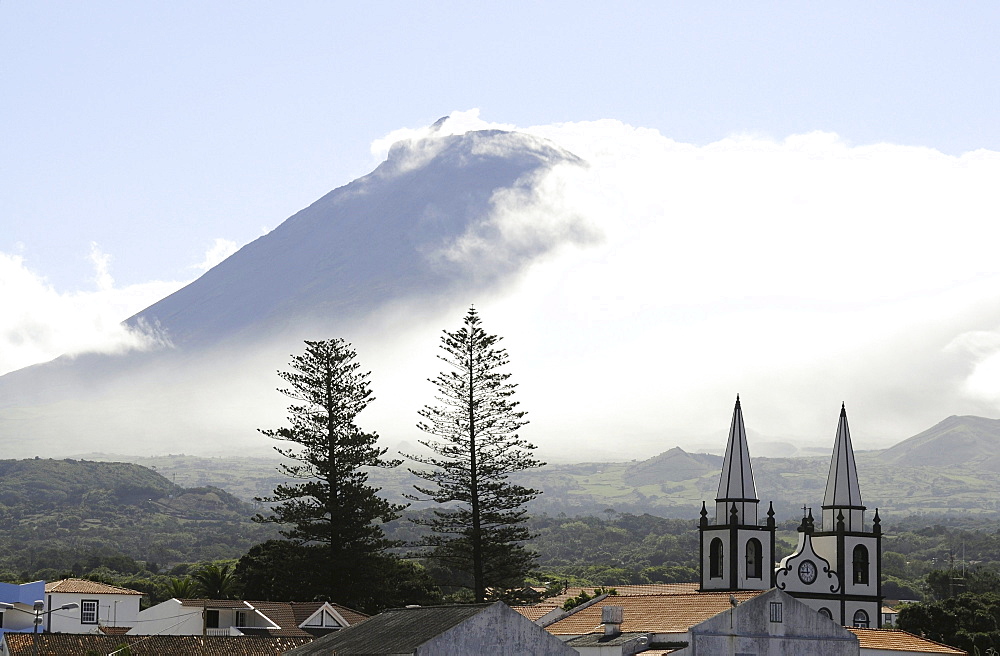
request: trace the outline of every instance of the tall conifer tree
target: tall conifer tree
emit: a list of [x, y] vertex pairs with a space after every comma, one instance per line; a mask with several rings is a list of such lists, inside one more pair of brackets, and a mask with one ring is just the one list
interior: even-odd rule
[[279, 485], [271, 496], [257, 500], [273, 504], [270, 515], [256, 515], [255, 521], [278, 523], [283, 536], [297, 545], [323, 547], [319, 552], [322, 556], [316, 564], [325, 576], [327, 585], [321, 587], [335, 600], [348, 604], [384, 564], [380, 554], [395, 544], [386, 539], [380, 523], [397, 518], [403, 506], [390, 503], [377, 495], [378, 489], [368, 485], [366, 467], [393, 467], [401, 462], [382, 459], [387, 449], [377, 447], [377, 433], [363, 431], [356, 423], [357, 416], [373, 399], [368, 380], [369, 373], [362, 373], [351, 345], [339, 338], [325, 341], [306, 341], [306, 353], [291, 358], [291, 371], [278, 373], [288, 386], [278, 390], [294, 401], [288, 408], [288, 427], [259, 431], [269, 438], [296, 444], [290, 447], [275, 446], [275, 450], [295, 463], [279, 465], [280, 473], [301, 482]]
[[407, 457], [431, 468], [411, 471], [429, 484], [413, 486], [419, 494], [409, 498], [432, 500], [449, 506], [434, 511], [434, 518], [414, 521], [429, 526], [432, 532], [420, 542], [428, 554], [467, 576], [477, 603], [486, 600], [488, 588], [498, 597], [505, 591], [522, 585], [525, 576], [535, 568], [535, 555], [523, 545], [532, 536], [527, 528], [525, 504], [541, 492], [508, 481], [509, 474], [544, 465], [530, 455], [535, 447], [517, 434], [527, 422], [513, 397], [516, 388], [503, 368], [509, 363], [506, 350], [497, 346], [501, 338], [484, 332], [477, 310], [470, 308], [459, 331], [443, 333], [440, 346], [444, 354], [438, 356], [449, 368], [430, 381], [437, 387], [436, 405], [424, 406], [418, 428], [437, 439], [420, 440], [435, 455]]

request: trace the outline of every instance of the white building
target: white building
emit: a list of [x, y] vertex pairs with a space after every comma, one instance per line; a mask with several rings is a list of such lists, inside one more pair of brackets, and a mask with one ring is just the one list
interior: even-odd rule
[[[139, 613], [142, 592], [83, 579], [70, 578], [45, 584], [45, 620], [42, 627], [47, 631], [58, 633], [92, 633], [99, 630], [99, 626], [114, 627], [126, 627], [133, 626]], [[68, 610], [58, 610], [61, 606], [76, 602], [77, 608]]]

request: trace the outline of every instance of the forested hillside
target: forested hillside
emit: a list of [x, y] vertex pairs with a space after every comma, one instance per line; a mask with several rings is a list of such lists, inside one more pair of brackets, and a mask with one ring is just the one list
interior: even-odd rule
[[181, 488], [152, 470], [135, 464], [43, 459], [0, 461], [0, 580], [10, 581], [31, 578], [54, 578], [65, 573], [82, 574], [103, 566], [117, 572], [156, 571], [171, 564], [237, 557], [255, 544], [274, 536], [274, 528], [250, 523], [253, 506], [216, 487]]
[[[607, 510], [682, 519], [696, 519], [702, 500], [713, 501], [718, 487], [721, 458], [707, 454], [689, 454], [676, 447], [644, 461], [564, 464], [551, 465], [515, 475], [514, 481], [545, 492], [529, 504], [531, 514], [601, 515]], [[1000, 501], [994, 491], [1000, 487], [1000, 473], [963, 464], [939, 465], [932, 464], [910, 465], [884, 461], [881, 452], [856, 452], [862, 496], [868, 508], [878, 508], [885, 522], [915, 514], [948, 516], [957, 513], [990, 516], [1000, 513]], [[138, 458], [120, 455], [87, 454], [87, 460], [126, 460], [150, 467], [185, 486], [218, 486], [245, 500], [268, 495], [282, 480], [276, 470], [278, 459], [239, 457], [212, 458], [178, 455]], [[802, 505], [817, 507], [821, 503], [829, 467], [829, 457], [752, 459], [758, 494], [765, 504], [772, 501], [779, 521], [800, 518]], [[399, 502], [418, 480], [404, 466], [370, 471], [370, 479], [390, 501]]]

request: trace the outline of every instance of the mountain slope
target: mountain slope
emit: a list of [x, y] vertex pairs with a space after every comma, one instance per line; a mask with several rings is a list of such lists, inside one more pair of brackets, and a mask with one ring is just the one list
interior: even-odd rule
[[885, 450], [879, 456], [879, 460], [888, 464], [915, 466], [960, 466], [1000, 473], [1000, 420], [971, 416], [951, 416], [932, 427]]
[[[575, 156], [539, 139], [522, 134], [493, 131], [481, 131], [420, 142], [402, 142], [392, 147], [387, 161], [370, 174], [333, 191], [285, 221], [273, 231], [251, 243], [189, 285], [129, 319], [133, 326], [141, 321], [162, 326], [176, 345], [191, 346], [221, 340], [245, 330], [260, 332], [296, 319], [358, 316], [396, 297], [433, 292], [463, 281], [462, 264], [447, 259], [446, 252], [461, 237], [490, 218], [496, 191], [519, 187], [529, 194], [533, 176], [560, 162], [580, 162]], [[531, 253], [515, 253], [503, 270], [474, 272], [479, 282], [515, 270]]]
[[0, 443], [8, 456], [63, 455], [83, 450], [130, 451], [150, 454], [179, 451], [216, 454], [270, 449], [255, 428], [280, 420], [283, 399], [274, 393], [274, 372], [305, 339], [363, 335], [371, 329], [371, 316], [398, 304], [424, 309], [459, 299], [469, 303], [513, 277], [536, 258], [574, 236], [552, 235], [541, 221], [519, 223], [516, 235], [506, 233], [501, 223], [508, 206], [527, 209], [536, 198], [535, 186], [556, 165], [581, 166], [582, 160], [537, 136], [491, 130], [402, 141], [391, 148], [387, 160], [371, 173], [329, 193], [180, 290], [130, 318], [128, 324], [137, 329], [153, 328], [171, 347], [116, 355], [90, 354], [29, 367], [0, 377]]

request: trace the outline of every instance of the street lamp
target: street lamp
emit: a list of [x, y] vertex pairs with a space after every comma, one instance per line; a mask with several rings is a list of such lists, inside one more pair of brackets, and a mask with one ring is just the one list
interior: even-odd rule
[[62, 610], [69, 610], [78, 608], [79, 604], [75, 602], [70, 602], [62, 605], [62, 606], [45, 611], [44, 606], [45, 604], [43, 600], [36, 600], [31, 611], [25, 610], [10, 603], [0, 602], [0, 610], [15, 610], [34, 615], [34, 625], [33, 632], [36, 636], [33, 640], [33, 651], [36, 656], [38, 651], [37, 642], [38, 626], [43, 623], [43, 618], [51, 613]]

